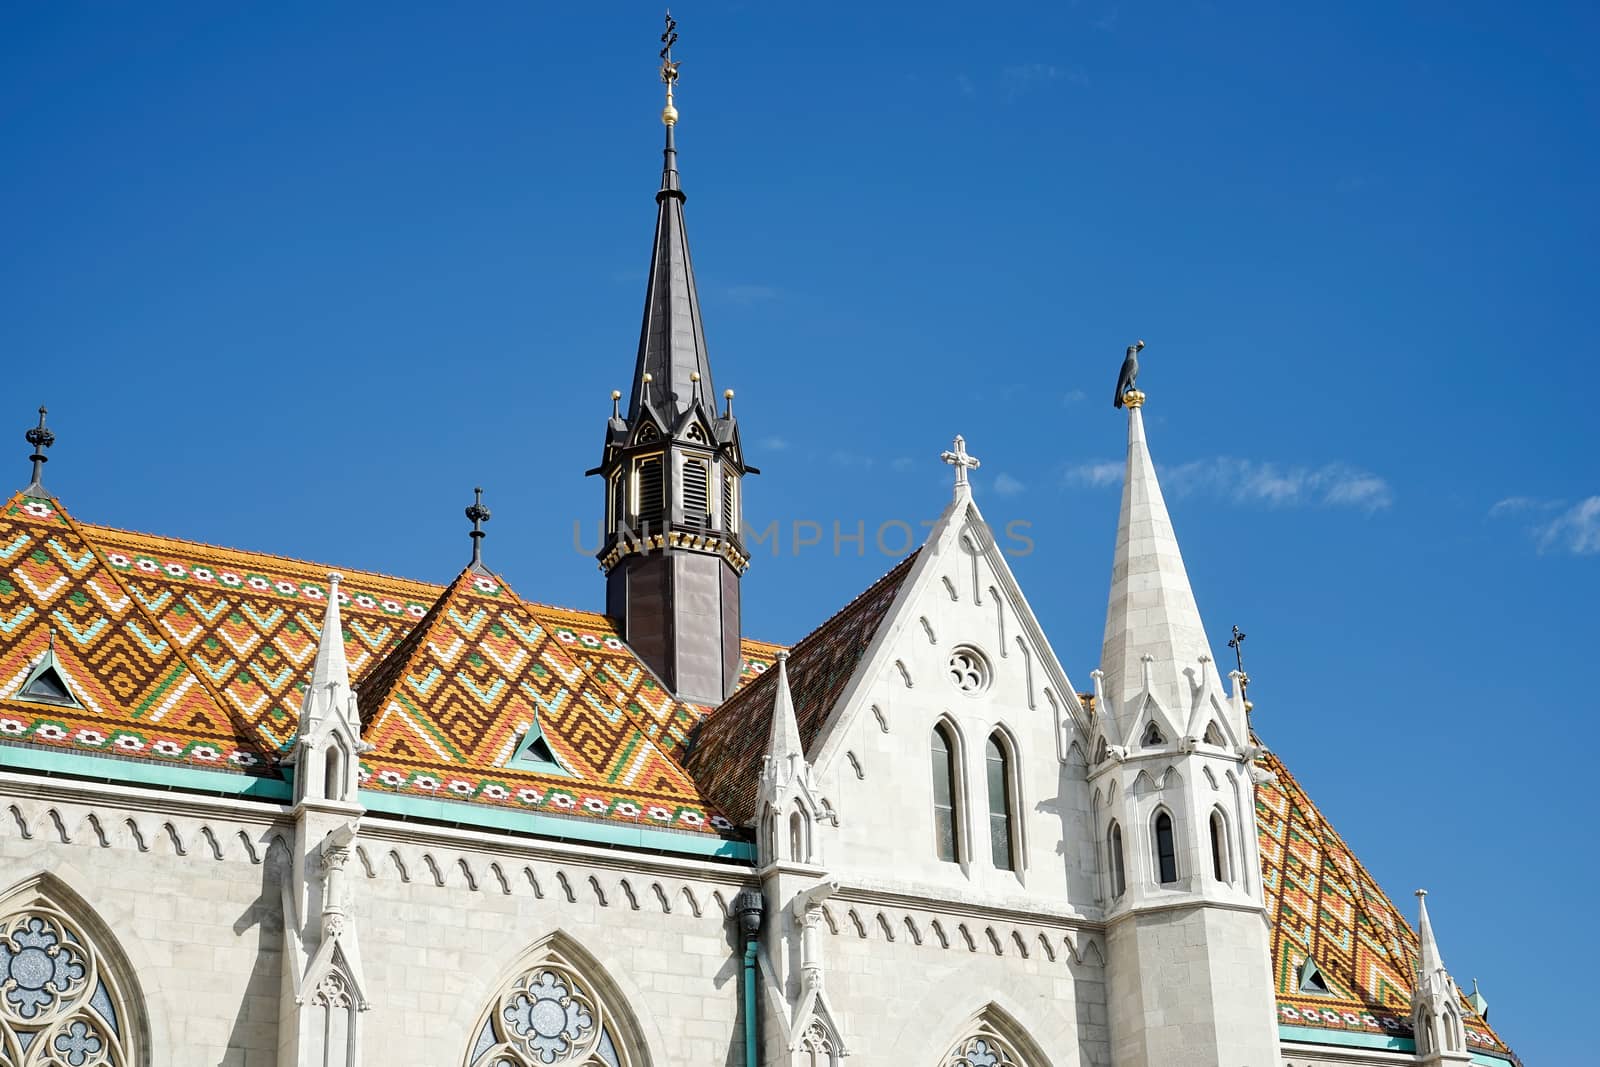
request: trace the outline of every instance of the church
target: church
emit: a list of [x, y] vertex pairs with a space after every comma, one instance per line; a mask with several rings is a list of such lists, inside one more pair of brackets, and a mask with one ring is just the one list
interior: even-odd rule
[[[115, 515], [80, 515], [47, 487], [52, 431], [44, 408], [30, 431], [32, 477], [0, 514], [0, 1067], [838, 1067], [1314, 1067], [1519, 1064], [1477, 993], [1456, 984], [1430, 922], [1423, 893], [1397, 906], [1252, 728], [1246, 676], [1215, 659], [1160, 486], [1137, 383], [1118, 388], [1127, 451], [1099, 670], [1069, 679], [983, 517], [974, 458], [958, 435], [945, 455], [954, 485], [923, 544], [789, 648], [750, 638], [741, 629], [742, 580], [752, 560], [742, 516], [750, 465], [730, 392], [717, 393], [687, 236], [669, 39], [656, 221], [633, 384], [598, 429], [603, 613], [553, 607], [503, 581], [483, 547], [484, 501], [469, 506], [470, 551], [448, 586], [364, 571], [358, 549], [332, 566], [118, 528]], [[936, 441], [954, 428], [907, 426]]]

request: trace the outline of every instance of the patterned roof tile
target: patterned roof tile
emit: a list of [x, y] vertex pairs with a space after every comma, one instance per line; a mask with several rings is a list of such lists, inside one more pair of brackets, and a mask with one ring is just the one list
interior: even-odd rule
[[[871, 643], [918, 555], [914, 552], [802, 640], [790, 652], [787, 669], [802, 745], [809, 750]], [[773, 674], [740, 689], [700, 726], [686, 764], [704, 788], [734, 822], [744, 826], [754, 819], [759, 770], [769, 740], [777, 675]]]
[[[1258, 788], [1256, 804], [1265, 901], [1271, 926], [1272, 956], [1280, 1021], [1289, 1025], [1410, 1037], [1410, 993], [1419, 951], [1417, 934], [1277, 757], [1269, 754], [1260, 761], [1277, 779]], [[1469, 1042], [1475, 1049], [1508, 1054], [1507, 1046], [1463, 998], [1462, 1008]], [[1327, 994], [1300, 992], [1301, 968], [1309, 956], [1331, 991]]]

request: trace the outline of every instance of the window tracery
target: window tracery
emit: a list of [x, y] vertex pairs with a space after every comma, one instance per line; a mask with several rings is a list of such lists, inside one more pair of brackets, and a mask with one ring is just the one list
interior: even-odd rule
[[623, 1058], [609, 1025], [609, 1014], [593, 984], [559, 960], [551, 957], [522, 972], [498, 993], [478, 1030], [477, 1037], [466, 1061], [468, 1067], [548, 1067], [565, 1064], [574, 1067], [629, 1067], [630, 1061]]
[[939, 1067], [1026, 1067], [1025, 1061], [1015, 1054], [1008, 1044], [992, 1033], [984, 1032], [964, 1039], [951, 1050]]
[[40, 900], [0, 915], [0, 1064], [18, 1067], [135, 1067], [137, 1063], [132, 1014], [123, 1000], [117, 980], [86, 930], [62, 911]]

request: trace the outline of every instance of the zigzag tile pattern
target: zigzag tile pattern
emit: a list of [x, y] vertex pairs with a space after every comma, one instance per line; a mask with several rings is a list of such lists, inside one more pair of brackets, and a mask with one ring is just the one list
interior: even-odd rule
[[[0, 740], [192, 764], [241, 773], [266, 773], [270, 761], [253, 736], [236, 721], [139, 601], [95, 551], [55, 501], [16, 495], [0, 510]], [[21, 700], [18, 695], [31, 669], [51, 649], [81, 709]]]
[[[872, 641], [918, 556], [914, 552], [793, 647], [786, 667], [803, 747], [810, 753], [817, 736]], [[688, 767], [730, 819], [743, 826], [754, 820], [760, 768], [770, 736], [777, 676], [775, 672], [768, 677], [740, 689], [699, 730], [688, 758]]]
[[[1407, 921], [1275, 755], [1267, 755], [1260, 763], [1277, 777], [1276, 783], [1258, 786], [1256, 803], [1265, 901], [1272, 925], [1271, 942], [1280, 1022], [1290, 1025], [1410, 1037], [1410, 991], [1419, 951], [1418, 939]], [[1485, 1051], [1509, 1052], [1502, 1040], [1463, 998], [1463, 1012], [1470, 1044]], [[1309, 955], [1332, 992], [1328, 995], [1300, 992], [1300, 969]]]
[[[375, 748], [363, 761], [378, 787], [433, 792], [464, 799], [662, 825], [684, 830], [726, 830], [731, 824], [707, 807], [691, 777], [653, 738], [660, 722], [647, 711], [626, 709], [615, 699], [619, 692], [602, 684], [568, 652], [572, 645], [543, 623], [498, 577], [467, 571], [450, 584], [423, 621], [373, 673], [361, 696], [364, 736]], [[536, 719], [559, 761], [572, 777], [532, 773], [506, 764]]]
[[[211, 766], [218, 762], [267, 774], [293, 740], [302, 691], [318, 643], [329, 570], [340, 569], [343, 633], [353, 681], [359, 692], [388, 694], [426, 638], [464, 667], [448, 681], [433, 681], [453, 694], [449, 705], [422, 704], [388, 762], [363, 764], [363, 786], [465, 802], [493, 804], [702, 832], [725, 832], [732, 826], [706, 803], [680, 764], [686, 737], [712, 709], [673, 699], [621, 640], [613, 623], [603, 615], [523, 602], [507, 589], [512, 619], [550, 643], [546, 656], [568, 673], [568, 709], [566, 718], [583, 736], [564, 740], [554, 712], [542, 712], [545, 728], [577, 774], [560, 778], [515, 772], [502, 765], [531, 718], [504, 697], [511, 678], [486, 678], [480, 666], [503, 648], [482, 635], [471, 614], [445, 586], [88, 524], [81, 526], [79, 556], [91, 550], [117, 603], [138, 616], [131, 631], [117, 612], [101, 611], [85, 623], [136, 641], [136, 632], [168, 645], [214, 704], [212, 717], [225, 723], [215, 737], [116, 735], [89, 726], [84, 736], [119, 745], [118, 754]], [[70, 742], [73, 721], [60, 709], [31, 707], [26, 715], [7, 715], [0, 738], [51, 743], [64, 732]], [[26, 618], [0, 617], [0, 650], [25, 662], [14, 685], [38, 657], [37, 640], [24, 636]], [[54, 501], [33, 502], [34, 515], [14, 499], [12, 520], [44, 521], [79, 530]], [[778, 647], [749, 640], [740, 684], [759, 679]], [[111, 716], [128, 710], [120, 700], [106, 701]], [[460, 597], [487, 596], [469, 588]], [[455, 636], [435, 631], [449, 624]]]

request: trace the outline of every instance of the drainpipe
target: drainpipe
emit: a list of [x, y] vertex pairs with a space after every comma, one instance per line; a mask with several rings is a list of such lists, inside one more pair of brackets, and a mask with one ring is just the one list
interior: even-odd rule
[[758, 938], [764, 904], [763, 895], [758, 890], [744, 889], [735, 898], [735, 909], [745, 942], [743, 957], [742, 986], [745, 1021], [745, 1067], [760, 1067], [759, 1048], [757, 958], [759, 943]]

